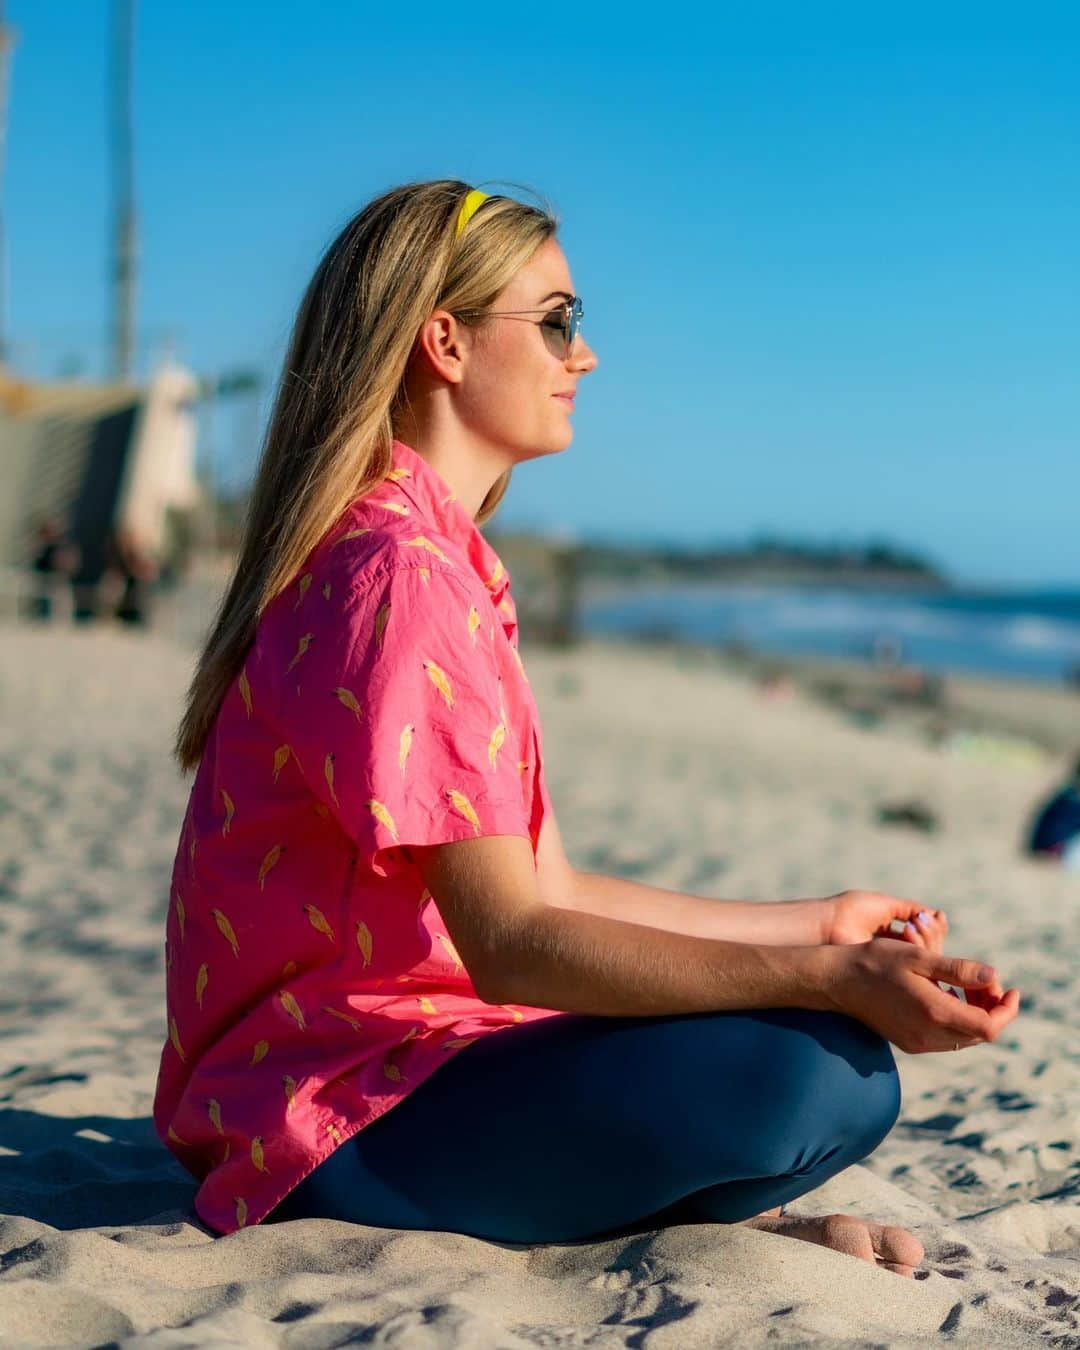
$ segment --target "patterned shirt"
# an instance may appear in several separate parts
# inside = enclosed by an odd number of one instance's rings
[[[218,713],[193,783],[173,871],[165,941],[168,1034],[162,1052],[152,1117],[159,1137],[201,1183],[194,1202],[199,1217],[220,1234],[260,1221],[334,1149],[387,1111],[477,1037],[517,1023],[560,1014],[555,1010],[483,1003],[477,994],[408,848],[488,835],[527,836],[535,854],[542,823],[551,806],[543,775],[539,715],[518,651],[515,608],[502,562],[437,471],[409,446],[395,440],[391,473],[371,492],[354,502],[260,619],[253,646]]]

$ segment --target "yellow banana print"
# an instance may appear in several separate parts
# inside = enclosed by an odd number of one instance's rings
[[[349,1024],[356,1032],[363,1032],[363,1024],[356,1018],[344,1012],[324,1004],[322,1010],[332,1016]]]
[[[300,608],[314,577],[310,572],[300,578],[298,585],[298,598],[294,607],[294,611]]]
[[[493,732],[488,745],[488,758],[493,771],[497,766],[497,754],[504,742],[506,734],[506,727],[501,720]]]
[[[376,799],[371,799],[366,804],[369,810],[375,817],[390,833],[395,843],[398,843],[398,836],[394,820],[386,806],[380,801]]]
[[[233,801],[228,793],[225,789],[219,789],[225,808],[225,816],[222,828],[222,835],[227,836],[230,830],[235,808]]]
[[[195,984],[195,995],[198,1008],[201,1010],[204,993],[208,983],[208,963],[204,962],[200,966],[197,973]]]
[[[281,979],[286,981],[292,978],[298,968],[296,960],[289,960],[284,965],[281,972]]]
[[[296,1079],[289,1075],[284,1075],[281,1079],[286,1099],[286,1115],[290,1113],[296,1104],[297,1084]]]
[[[455,810],[473,826],[476,835],[480,835],[480,824],[479,819],[468,797],[457,789],[449,788],[446,792]]]
[[[423,665],[430,679],[445,701],[448,709],[453,709],[454,699],[451,685],[449,679],[439,665],[432,660],[423,658]]]
[[[249,1063],[249,1067],[256,1065],[264,1058],[268,1052],[270,1047],[268,1040],[262,1039],[255,1043]]]
[[[417,1001],[420,1008],[426,1015],[438,1015],[438,1009],[431,999],[425,996],[420,996]]]
[[[350,711],[355,715],[358,721],[362,719],[362,712],[360,704],[353,693],[348,689],[344,687],[338,687],[333,691],[341,703]]]
[[[409,723],[404,726],[399,738],[399,766],[403,776],[406,768],[406,763],[411,749],[414,730],[414,724]]]
[[[518,1008],[511,1008],[506,1005],[500,1005],[510,1012],[513,1022],[518,1023],[524,1021],[524,1015]]]
[[[344,1141],[344,1137],[339,1128],[335,1123],[331,1122],[326,1125],[326,1132],[334,1139],[337,1144],[342,1144]]]
[[[478,1037],[464,1037],[462,1038],[456,1038],[443,1042],[443,1048],[463,1048],[473,1043]]]
[[[382,640],[391,612],[391,607],[389,603],[385,603],[378,612],[374,624],[375,643],[377,647],[382,645]]]
[[[396,482],[403,478],[412,476],[410,468],[402,466],[396,466],[387,473],[386,477],[391,480]]]
[[[257,1135],[252,1138],[250,1150],[251,1159],[253,1164],[258,1171],[269,1174],[270,1169],[265,1164],[264,1150],[262,1140],[262,1136]]]
[[[364,959],[363,963],[365,967],[371,965],[373,950],[373,939],[369,927],[362,921],[358,921],[356,927],[356,941]]]
[[[529,768],[529,762],[525,761],[519,761],[517,764],[517,768],[519,773],[523,772]]]
[[[250,685],[246,673],[246,668],[243,667],[238,678],[238,690],[244,704],[247,717],[250,718],[252,711],[252,699]]]
[[[217,1099],[212,1098],[207,1101],[207,1114],[216,1131],[220,1135],[224,1136],[224,1131],[222,1123],[220,1104]]]
[[[190,1147],[189,1143],[181,1138],[176,1132],[171,1124],[167,1132],[167,1138],[174,1142],[186,1147]]]
[[[265,855],[259,868],[258,879],[260,890],[264,889],[266,877],[279,860],[282,853],[282,845],[276,844]]]
[[[476,641],[476,633],[481,621],[479,614],[475,606],[470,606],[467,617],[467,630],[474,646]]]
[[[463,970],[464,966],[458,953],[454,945],[449,937],[441,933],[434,934],[442,944],[457,970]]]
[[[405,546],[421,548],[431,553],[445,563],[449,564],[450,560],[442,550],[424,535],[419,535],[411,539],[404,542]]]
[[[327,753],[324,763],[324,773],[331,797],[335,805],[340,805],[334,787],[334,768],[335,758],[332,753]]]
[[[236,1218],[238,1227],[243,1228],[246,1224],[248,1211],[246,1202],[242,1196],[236,1196],[234,1199],[236,1210]]]
[[[288,761],[292,752],[288,744],[283,744],[277,748],[274,754],[272,780],[276,784],[281,770]]]
[[[168,1022],[170,1040],[175,1050],[182,1062],[186,1062],[186,1057],[180,1039],[176,1022],[174,1017],[170,1017]]]
[[[371,532],[371,527],[366,527],[353,530],[344,534],[337,539],[331,547],[334,548],[343,543]]]
[[[231,1141],[227,1140],[222,1155],[222,1165],[228,1161],[231,1153]]]
[[[301,1030],[306,1030],[306,1022],[302,1011],[294,996],[287,991],[279,991],[279,999],[286,1012],[294,1019]]]
[[[189,863],[194,864],[197,846],[197,838],[193,833],[189,847]]]
[[[329,600],[331,593],[331,582],[326,582],[322,588],[322,592],[324,599]]]
[[[228,918],[220,909],[212,908],[210,912],[219,930],[231,946],[235,957],[239,957],[238,943],[234,931]]]
[[[314,904],[305,904],[303,908],[312,926],[318,931],[327,937],[333,944],[336,940],[333,929],[323,913]]]
[[[290,673],[307,651],[315,634],[309,632],[305,634],[299,639],[296,653],[286,669],[286,673]]]
[[[184,940],[185,934],[186,910],[181,897],[178,892],[174,892],[174,906],[176,918],[179,929],[181,943]]]
[[[484,582],[489,589],[493,589],[497,586],[504,575],[505,571],[501,560],[497,559],[492,575]]]
[[[396,1083],[400,1083],[404,1081],[404,1077],[397,1065],[390,1063],[384,1063],[383,1068],[384,1077]]]
[[[391,512],[401,516],[408,516],[410,513],[408,506],[400,503],[388,502],[380,502],[376,504]]]
[[[499,602],[498,609],[508,615],[508,617],[514,617],[514,609],[508,597],[505,597]]]
[[[170,943],[166,940],[165,948],[166,952],[165,970],[167,974],[171,971],[174,963],[174,955]]]
[[[417,569],[420,579],[423,584],[428,585],[430,581],[430,568],[421,566]]]
[[[529,683],[527,674],[517,647],[511,644],[511,650],[521,674],[527,683]]]
[[[417,1025],[412,1025],[398,1043],[400,1045],[406,1044],[413,1039],[419,1034],[420,1029]]]

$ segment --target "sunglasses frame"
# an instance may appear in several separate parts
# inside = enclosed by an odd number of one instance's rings
[[[534,309],[523,311],[496,311],[479,309],[454,311],[458,316],[511,317],[522,318],[526,315],[541,313],[546,317],[560,309],[564,312],[562,328],[564,344],[563,360],[569,359],[579,331],[584,309],[581,297],[574,296],[551,309]],[[544,327],[544,319],[534,322],[535,326]]]

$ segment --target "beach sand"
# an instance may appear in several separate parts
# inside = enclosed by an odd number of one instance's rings
[[[929,743],[913,720],[897,717],[868,728],[796,687],[772,696],[749,677],[691,651],[592,641],[567,652],[522,648],[543,718],[548,780],[566,847],[574,865],[712,897],[768,899],[827,895],[851,887],[883,890],[948,910],[953,953],[989,959],[1024,993],[1024,1010],[996,1044],[952,1055],[898,1056],[905,1094],[900,1123],[874,1155],[794,1206],[825,1213],[840,1209],[909,1225],[927,1246],[924,1276],[910,1282],[836,1253],[739,1227],[685,1224],[602,1241],[530,1246],[310,1220],[264,1225],[218,1239],[193,1215],[194,1182],[156,1141],[149,1115],[163,1032],[163,926],[171,861],[188,788],[169,762],[169,747],[195,650],[163,632],[0,629],[3,813],[0,853],[0,1337],[3,1345],[248,1346],[541,1347],[836,1345],[1080,1346],[1080,1057],[1075,1026],[1080,877],[1020,857],[1019,844],[1033,809],[1080,747],[1080,702],[1032,695],[1060,743],[996,757],[984,742]],[[879,806],[912,799],[926,804],[941,823],[936,833],[878,822]],[[990,694],[1015,714],[1025,689]]]

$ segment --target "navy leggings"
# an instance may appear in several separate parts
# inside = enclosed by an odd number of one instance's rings
[[[858,1022],[836,1013],[778,1009],[628,1018],[570,1014],[491,1032],[457,1054],[392,1109],[336,1149],[271,1213],[270,1219],[323,1216],[389,1228],[442,1230],[519,1243],[573,1240],[673,1222],[735,1222],[803,1195],[874,1149],[895,1122],[901,1093],[889,1044]]]

